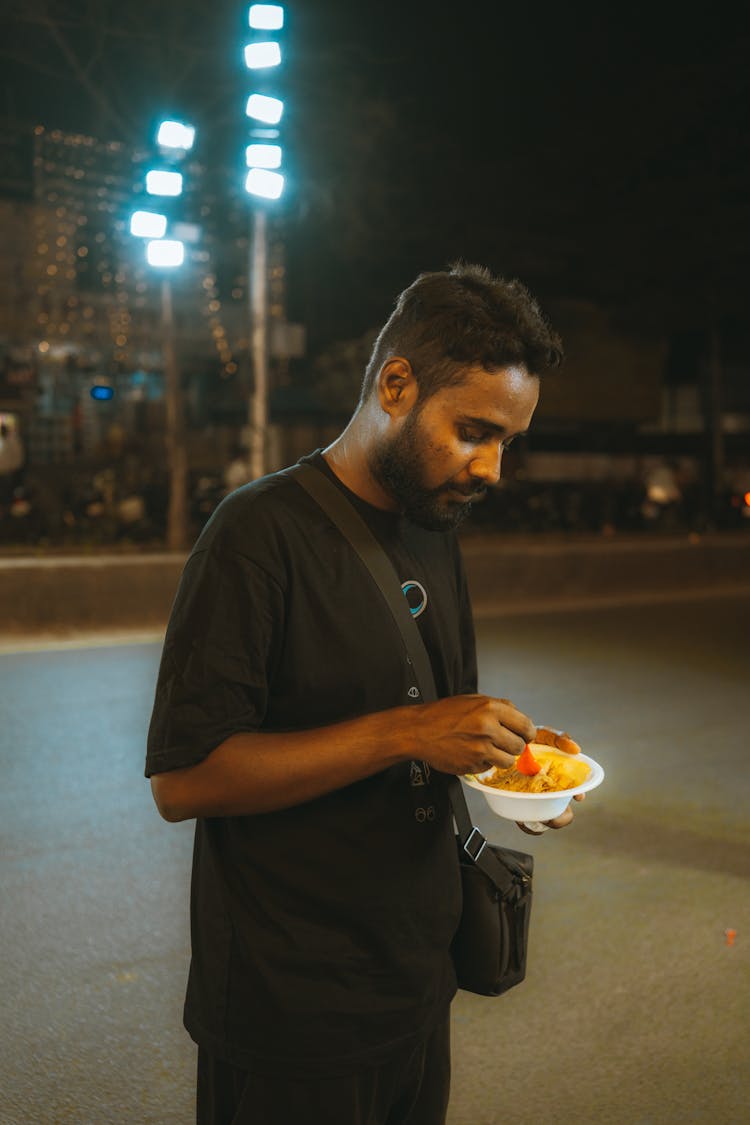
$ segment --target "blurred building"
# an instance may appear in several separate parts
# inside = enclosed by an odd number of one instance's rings
[[[160,276],[146,265],[144,243],[129,234],[129,216],[139,205],[148,206],[143,182],[151,152],[38,126],[30,137],[8,129],[0,137],[0,354],[0,411],[13,412],[26,436],[29,461],[35,465],[54,464],[97,454],[117,430],[145,459],[162,457],[164,417],[161,287]],[[191,466],[218,468],[245,421],[249,383],[247,269],[249,222],[247,201],[216,183],[198,162],[187,165],[179,220],[198,226],[199,240],[188,247],[186,264],[171,276],[176,333],[188,415]],[[269,252],[270,314],[281,379],[284,373],[285,278],[282,233],[272,225]],[[97,399],[91,396],[92,387],[108,388]]]
[[[110,498],[149,491],[163,500],[166,477],[161,279],[146,265],[143,243],[129,235],[129,214],[145,202],[144,177],[152,152],[40,126],[26,130],[0,123],[0,419],[22,438],[27,467],[50,495],[50,508],[69,503],[55,498],[78,475],[87,488],[92,479],[105,480]],[[662,325],[648,331],[636,318],[626,324],[593,301],[549,301],[550,316],[566,342],[566,370],[548,377],[532,433],[506,457],[502,514],[484,506],[485,518],[520,527],[538,497],[536,526],[604,527],[638,521],[645,478],[666,457],[677,463],[684,494],[705,508],[707,490],[721,491],[724,475],[743,474],[750,442],[750,373],[743,338],[724,339],[721,363],[707,357],[704,339],[671,339]],[[199,239],[189,246],[185,265],[172,276],[176,334],[187,417],[188,464],[193,478],[220,480],[234,448],[243,444],[251,389],[248,281],[250,217],[247,199],[228,171],[188,162],[178,218],[197,227]],[[335,436],[355,402],[375,327],[354,340],[334,341],[325,352],[298,363],[305,351],[304,327],[288,324],[284,229],[277,219],[269,223],[269,344],[272,357],[268,468],[286,464]]]

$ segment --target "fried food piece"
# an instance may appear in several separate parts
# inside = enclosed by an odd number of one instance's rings
[[[565,732],[546,727],[538,727],[535,742],[544,745],[556,748],[562,752],[570,754],[576,754],[581,752],[581,747]]]

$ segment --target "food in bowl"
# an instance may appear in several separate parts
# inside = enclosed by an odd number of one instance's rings
[[[566,788],[531,791],[502,788],[504,773],[507,779],[508,771],[492,769],[477,775],[465,775],[463,779],[468,786],[481,792],[493,813],[503,818],[528,825],[540,823],[544,824],[564,813],[572,798],[598,787],[604,779],[604,771],[601,765],[580,751],[572,755],[558,752],[558,756],[563,765]],[[531,743],[532,752],[542,758],[547,754],[555,754],[557,748]],[[580,776],[585,779],[577,782]]]
[[[564,790],[574,788],[585,782],[591,772],[591,768],[586,761],[577,755],[571,755],[550,748],[534,741],[528,748],[539,766],[538,772],[530,773],[518,768],[519,760],[510,767],[505,769],[497,767],[480,775],[481,784],[492,788],[527,793],[541,793]]]

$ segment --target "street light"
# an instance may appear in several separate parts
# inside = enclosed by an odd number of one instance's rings
[[[278,145],[254,143],[246,147],[246,163],[249,168],[256,167],[261,168],[274,169],[280,167],[282,156],[282,148]]]
[[[182,122],[168,119],[161,122],[157,133],[157,145],[164,150],[172,150],[183,155],[192,149],[195,138],[195,128]]]
[[[247,171],[244,187],[254,201],[248,270],[251,349],[253,372],[253,391],[249,401],[248,416],[251,473],[254,478],[262,476],[266,469],[266,434],[268,419],[268,336],[267,203],[278,200],[283,193],[285,180],[281,171],[283,156],[278,126],[283,117],[284,105],[273,85],[274,73],[282,61],[282,48],[278,38],[271,38],[269,33],[281,31],[284,25],[284,7],[276,4],[251,4],[247,20],[254,38],[244,48],[244,60],[256,86],[247,99],[245,111],[250,123],[250,142],[245,151]]]
[[[155,239],[147,242],[146,254],[149,265],[156,267],[166,267],[173,268],[182,265],[184,261],[184,243],[179,240]]]
[[[246,107],[246,115],[255,120],[270,125],[277,125],[280,121],[283,114],[284,102],[277,98],[258,93],[254,93],[249,96]]]
[[[249,169],[245,182],[245,188],[247,192],[257,197],[273,200],[280,198],[283,191],[284,177],[265,168],[256,167]]]
[[[188,473],[184,418],[184,408],[175,339],[173,302],[170,272],[183,264],[185,256],[184,242],[194,240],[194,224],[172,223],[173,235],[185,236],[165,238],[169,224],[168,215],[139,209],[130,218],[130,233],[146,241],[146,260],[150,266],[161,271],[161,305],[166,416],[166,443],[170,485],[167,518],[167,544],[170,549],[183,550],[187,544],[188,519],[187,481]],[[168,119],[160,124],[157,135],[157,143],[163,164],[179,162],[192,147],[195,135],[194,127]],[[148,195],[167,199],[179,198],[183,190],[183,175],[173,167],[151,168],[146,174],[145,185]]]
[[[261,31],[280,30],[284,23],[284,6],[273,4],[252,4],[248,11],[249,26],[253,29]]]
[[[195,137],[195,128],[177,121],[165,120],[160,124],[157,136],[157,144],[164,148],[187,152],[192,148]]]
[[[169,170],[157,169],[146,172],[146,190],[149,194],[164,197],[176,197],[182,194],[183,179],[181,173]]]
[[[281,64],[281,53],[279,44],[275,41],[250,43],[246,46],[244,54],[246,66],[250,69],[261,69]]]
[[[130,222],[130,232],[133,236],[154,239],[161,239],[166,232],[167,224],[167,217],[163,214],[139,210],[133,213]]]

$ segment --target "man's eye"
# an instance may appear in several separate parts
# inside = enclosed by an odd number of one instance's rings
[[[485,435],[477,431],[464,428],[459,429],[459,437],[462,442],[473,444],[481,444],[485,439]]]

